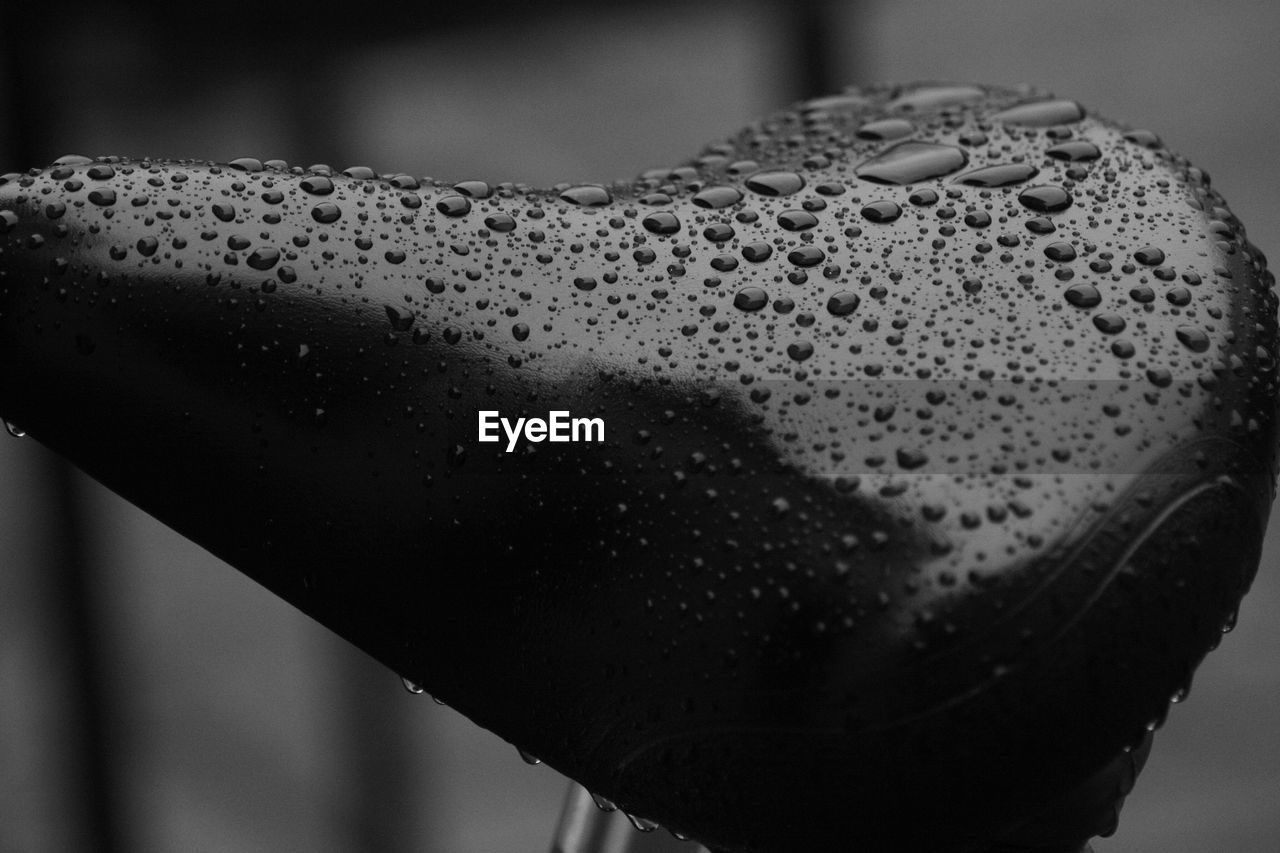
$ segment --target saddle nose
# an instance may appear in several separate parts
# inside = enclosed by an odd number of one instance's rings
[[[1110,828],[1159,722],[1229,621],[1255,572],[1276,476],[1276,299],[1265,263],[1206,176],[1145,131],[1127,131],[1072,102],[1027,90],[921,85],[853,90],[765,118],[677,168],[654,170],[629,183],[532,188],[240,159],[229,164],[74,157],[0,179],[0,413],[92,475],[482,725],[626,809],[725,852],[780,853],[801,849],[1070,851]]]

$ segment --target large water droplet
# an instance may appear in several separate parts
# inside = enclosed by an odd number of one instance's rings
[[[333,182],[329,177],[320,175],[306,177],[299,183],[303,190],[314,195],[326,195],[331,194],[334,190],[335,186]]]
[[[1177,327],[1175,333],[1178,340],[1184,345],[1194,352],[1199,353],[1207,351],[1210,347],[1211,342],[1207,333],[1199,327],[1185,325]]]
[[[741,310],[751,312],[763,309],[768,303],[768,293],[761,288],[757,287],[747,287],[739,290],[734,299],[734,306]]]
[[[964,167],[968,161],[967,153],[957,147],[935,143],[909,141],[897,144],[864,162],[855,169],[855,174],[862,179],[890,185],[905,185],[953,173]]]
[[[667,235],[678,233],[681,227],[680,221],[676,215],[668,211],[661,211],[647,216],[641,221],[644,228],[652,233],[660,235]]]
[[[742,192],[731,186],[718,185],[705,188],[694,195],[692,200],[694,204],[704,208],[713,209],[721,209],[737,203],[743,198]]]
[[[863,217],[872,223],[890,223],[895,221],[901,216],[902,210],[898,204],[892,201],[880,200],[871,203],[863,207],[860,212]]]
[[[1048,126],[1073,123],[1085,118],[1085,111],[1077,102],[1069,100],[1048,100],[1022,104],[1006,109],[992,116],[992,121],[1031,126]]]
[[[425,692],[425,688],[408,678],[409,677],[401,677],[402,684],[409,693],[416,695],[420,695]]]
[[[561,192],[560,199],[580,206],[593,207],[605,206],[611,203],[613,199],[609,191],[604,186],[590,184],[571,187]]]
[[[813,355],[814,351],[814,347],[812,343],[803,340],[791,343],[787,348],[787,353],[790,358],[798,362],[805,361]]]
[[[1100,292],[1094,285],[1081,283],[1073,286],[1065,290],[1064,297],[1068,303],[1076,307],[1085,308],[1095,307],[1101,303],[1102,299]]]
[[[7,433],[16,438],[26,437],[27,433],[13,422],[4,419],[4,425]]]
[[[342,215],[341,210],[337,205],[331,202],[325,202],[315,206],[311,212],[313,219],[318,222],[324,224],[332,223],[338,220]]]
[[[543,762],[531,753],[523,748],[517,747],[518,754],[523,762],[530,765],[539,765]]]
[[[1011,163],[984,167],[967,173],[956,178],[956,182],[967,185],[991,188],[1003,187],[1025,182],[1038,174],[1038,169],[1024,163]]]
[[[912,122],[901,118],[890,118],[866,123],[857,130],[856,135],[863,139],[885,141],[896,139],[909,135],[915,130]]]
[[[1097,146],[1090,142],[1082,140],[1069,140],[1049,148],[1046,153],[1050,158],[1071,162],[1089,161],[1097,159],[1101,156],[1101,151]]]
[[[784,196],[794,194],[804,187],[805,183],[803,178],[793,171],[760,171],[747,178],[746,183],[747,188],[762,195],[771,196]]]
[[[935,86],[923,86],[904,93],[887,104],[886,108],[892,110],[906,110],[917,111],[935,109],[962,104],[981,99],[987,94],[980,88],[973,86]]]
[[[853,313],[860,304],[860,298],[857,294],[850,291],[842,291],[830,296],[827,305],[827,310],[834,316],[846,316]]]
[[[1059,212],[1071,206],[1073,197],[1063,188],[1055,185],[1039,185],[1024,190],[1018,197],[1019,201],[1027,208],[1039,213],[1048,213]]]

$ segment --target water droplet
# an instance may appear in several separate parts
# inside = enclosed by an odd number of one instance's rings
[[[142,256],[147,257],[153,256],[158,249],[159,245],[158,239],[152,235],[139,239],[136,245],[137,250]]]
[[[1106,313],[1097,315],[1092,318],[1095,327],[1105,334],[1117,334],[1123,331],[1126,327],[1126,321],[1120,315],[1112,313]]]
[[[236,210],[233,205],[225,203],[214,203],[211,208],[213,214],[219,221],[226,222],[232,222],[236,216]]]
[[[913,470],[923,466],[928,462],[928,458],[926,454],[918,449],[910,448],[898,448],[896,452],[896,459],[899,466],[905,470]]]
[[[818,223],[818,218],[808,211],[800,210],[790,210],[780,213],[777,219],[782,228],[788,231],[802,231],[815,227]]]
[[[722,185],[718,185],[705,188],[694,195],[692,199],[694,204],[704,208],[713,209],[720,209],[731,206],[739,202],[743,197],[742,193],[734,187]]]
[[[352,166],[343,170],[342,174],[347,177],[359,180],[372,180],[376,178],[377,174],[372,168],[365,166]]]
[[[788,260],[793,264],[802,268],[808,268],[813,267],[823,262],[826,256],[822,249],[811,245],[806,245],[798,248],[792,251],[788,254]]]
[[[1128,141],[1132,142],[1146,148],[1153,149],[1161,147],[1162,142],[1159,136],[1150,131],[1142,129],[1137,129],[1125,133],[1124,138]]]
[[[493,189],[487,182],[478,180],[461,181],[453,185],[453,189],[471,198],[478,199],[484,199],[488,198],[492,195]]]
[[[963,221],[966,226],[979,229],[989,227],[993,221],[990,214],[985,211],[976,211],[966,214]]]
[[[264,271],[271,269],[279,260],[281,256],[280,249],[273,248],[260,248],[255,250],[247,257],[246,262],[250,267],[257,270]]]
[[[657,822],[628,813],[624,812],[625,815],[634,827],[641,832],[651,832],[657,829],[659,825]]]
[[[512,231],[516,226],[516,221],[511,215],[499,213],[491,215],[485,219],[485,225],[494,231],[505,233]]]
[[[1141,264],[1152,266],[1158,265],[1164,262],[1165,258],[1165,253],[1157,247],[1151,246],[1146,246],[1134,252],[1133,256]]]
[[[884,184],[899,185],[909,184],[953,173],[964,167],[968,161],[967,153],[957,147],[935,143],[910,141],[899,143],[864,162],[855,169],[855,174],[862,179]]]
[[[1019,201],[1030,210],[1041,213],[1051,213],[1063,211],[1072,205],[1072,196],[1064,188],[1054,185],[1039,185],[1024,190],[1018,197]]]
[[[518,754],[523,762],[530,765],[539,765],[543,762],[531,753],[524,749],[523,748],[517,747]]]
[[[437,210],[444,215],[450,217],[460,217],[470,212],[471,208],[471,201],[465,195],[452,195],[441,198],[436,204]]]
[[[525,323],[518,323],[513,325],[512,330],[512,334],[515,340],[522,342],[527,340],[530,334],[530,327]]]
[[[1100,304],[1102,300],[1101,294],[1093,284],[1075,284],[1064,292],[1064,297],[1068,303],[1076,307],[1085,308],[1093,308]]]
[[[874,223],[890,223],[895,221],[902,215],[902,209],[897,203],[887,200],[879,200],[871,203],[863,207],[860,212],[863,218]]]
[[[574,285],[578,290],[587,291],[593,291],[597,286],[597,281],[594,277],[586,276],[576,277],[574,281]]]
[[[19,221],[17,214],[9,210],[0,210],[0,234],[8,234]]]
[[[617,806],[613,802],[601,795],[595,793],[591,793],[591,797],[597,808],[604,812],[613,812],[617,810]]]
[[[747,178],[746,183],[747,188],[759,194],[767,196],[784,196],[794,194],[805,186],[804,180],[800,175],[790,171],[760,171]]]
[[[26,431],[22,429],[14,423],[4,419],[4,425],[8,434],[16,438],[21,438],[27,435]]]
[[[300,183],[301,188],[308,193],[314,195],[326,195],[331,194],[335,188],[333,181],[329,177],[321,175],[315,175],[303,179]]]
[[[1069,262],[1073,260],[1077,257],[1076,249],[1070,244],[1065,242],[1055,242],[1045,247],[1044,254],[1051,260],[1059,262]]]
[[[734,306],[741,310],[751,312],[761,310],[768,304],[768,294],[760,287],[746,287],[739,291],[734,297]]]
[[[311,214],[314,220],[322,224],[329,224],[337,221],[342,215],[341,209],[336,204],[329,202],[324,202],[313,207]]]
[[[787,348],[787,353],[790,358],[798,362],[805,361],[813,355],[814,351],[814,347],[812,343],[803,340],[791,343]]]
[[[425,688],[412,681],[411,679],[402,676],[401,678],[402,684],[409,693],[416,695],[420,695],[425,692]]]
[[[931,189],[922,189],[914,192],[908,197],[910,203],[917,206],[930,206],[937,203],[940,197],[938,193]]]
[[[103,206],[112,206],[117,200],[117,194],[114,189],[106,188],[98,188],[91,191],[88,195],[89,201],[96,205]]]
[[[900,138],[911,134],[915,129],[913,123],[905,119],[899,118],[891,118],[866,123],[857,130],[856,135],[862,139],[886,141]]]
[[[761,242],[754,242],[743,247],[742,254],[745,259],[752,262],[761,262],[771,257],[773,251],[771,246],[767,243]]]
[[[1210,347],[1211,342],[1207,333],[1199,327],[1184,325],[1176,328],[1175,333],[1178,340],[1184,345],[1194,352],[1199,353],[1207,351]]]
[[[733,238],[736,232],[732,226],[725,223],[716,223],[706,227],[703,232],[703,236],[707,239],[713,242],[724,242]]]
[[[652,233],[660,235],[668,235],[680,232],[681,224],[676,214],[666,211],[662,211],[647,215],[642,221],[644,228]]]
[[[903,94],[888,103],[885,108],[892,110],[906,110],[917,111],[937,109],[966,103],[984,98],[987,94],[978,87],[965,85],[953,86],[926,85],[918,87]]]
[[[230,161],[228,165],[237,170],[254,173],[263,171],[264,167],[263,163],[255,158],[245,157]]]
[[[833,316],[846,316],[853,313],[860,306],[860,298],[857,294],[850,291],[842,291],[830,296],[826,308]]]
[[[1082,140],[1070,140],[1051,147],[1045,152],[1049,157],[1059,160],[1070,162],[1092,161],[1101,157],[1101,151],[1097,146],[1090,142]]]
[[[392,305],[384,305],[385,311],[391,326],[394,331],[402,332],[410,329],[415,321],[415,316],[411,311]]]
[[[1077,102],[1069,100],[1048,100],[1022,104],[1006,109],[992,116],[992,121],[1014,124],[1043,127],[1074,123],[1084,118],[1086,112]]]
[[[956,178],[956,182],[967,185],[989,188],[1003,187],[1025,182],[1037,175],[1039,170],[1025,163],[1011,163],[988,166],[967,173]]]
[[[610,205],[613,200],[611,193],[603,186],[592,184],[571,187],[561,192],[559,197],[566,202],[587,207],[598,207]]]

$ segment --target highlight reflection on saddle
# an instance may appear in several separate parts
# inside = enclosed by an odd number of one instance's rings
[[[814,849],[974,851],[1002,844],[1063,851],[1111,829],[1155,727],[1230,619],[1255,572],[1276,471],[1276,298],[1265,262],[1204,175],[1146,131],[1125,131],[1073,102],[1026,90],[929,85],[854,90],[766,118],[677,168],[651,170],[632,183],[563,185],[547,190],[241,159],[228,164],[76,157],[0,179],[0,413],[121,494],[220,556],[463,713],[625,809],[720,850],[768,853]],[[600,427],[600,440],[549,439],[558,413]],[[510,445],[496,424],[522,420],[522,440]]]

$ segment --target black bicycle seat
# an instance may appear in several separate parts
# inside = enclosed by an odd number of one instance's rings
[[[1028,90],[921,85],[853,90],[768,117],[678,168],[651,170],[632,183],[533,188],[241,159],[228,164],[74,157],[1,179],[0,213],[0,413],[101,481],[476,721],[633,814],[734,853],[1071,850],[1110,828],[1158,723],[1231,618],[1256,569],[1276,474],[1276,298],[1271,274],[1208,179],[1146,131],[1126,131],[1071,102]]]

